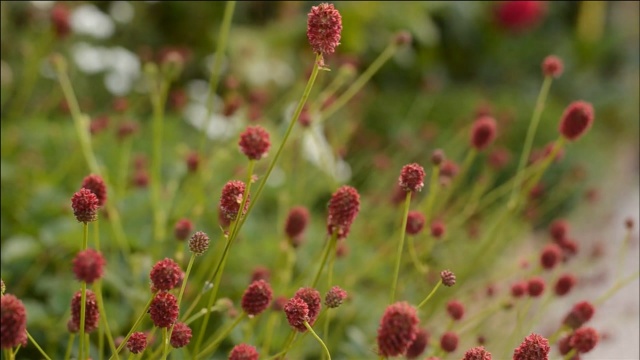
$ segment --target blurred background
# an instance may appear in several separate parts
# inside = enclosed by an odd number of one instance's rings
[[[602,293],[614,283],[617,251],[624,235],[622,224],[630,216],[638,224],[639,193],[640,3],[619,1],[496,1],[362,2],[334,1],[343,18],[342,40],[335,54],[324,58],[333,75],[350,66],[361,74],[401,29],[412,33],[412,42],[393,56],[354,99],[316,130],[319,137],[305,145],[304,155],[316,173],[324,175],[330,184],[351,183],[362,192],[386,197],[400,164],[426,161],[433,148],[444,148],[450,158],[461,158],[465,148],[455,146],[478,114],[492,114],[499,123],[499,135],[494,148],[503,150],[509,160],[500,176],[513,174],[542,80],[540,61],[553,53],[564,61],[564,73],[553,82],[533,148],[539,150],[557,137],[557,124],[564,108],[575,99],[592,102],[597,118],[588,137],[568,146],[565,158],[545,178],[546,187],[558,185],[567,173],[574,174],[563,185],[567,193],[553,209],[535,220],[535,229],[544,229],[550,220],[560,216],[570,218],[584,248],[605,248],[604,266],[585,271],[584,297]],[[80,154],[74,154],[75,139],[65,102],[48,57],[55,51],[67,58],[71,78],[82,109],[92,117],[91,129],[101,161],[108,166],[118,164],[118,139],[113,137],[127,120],[135,124],[134,154],[149,147],[150,106],[143,64],[179,56],[184,68],[170,91],[167,112],[166,155],[174,161],[164,172],[185,171],[182,160],[204,130],[215,148],[232,144],[246,124],[257,122],[276,127],[285,121],[311,67],[313,58],[306,37],[306,14],[316,2],[237,2],[216,100],[218,110],[208,128],[203,124],[207,85],[225,2],[98,1],[94,2],[6,1],[1,2],[1,112],[2,116],[1,207],[2,274],[5,282],[21,283],[21,273],[30,280],[14,290],[26,300],[32,322],[47,322],[46,293],[61,281],[34,281],[41,273],[28,271],[34,261],[53,261],[40,253],[60,241],[65,249],[74,249],[74,240],[62,240],[74,221],[58,219],[85,171]],[[609,335],[586,359],[638,359],[638,289],[637,282],[607,302],[596,321]],[[237,158],[224,152],[219,161],[226,165],[215,178],[226,179],[237,173]],[[629,272],[638,268],[637,230],[625,263]],[[315,211],[322,212],[330,191],[323,196],[296,199],[302,202],[314,200]],[[121,206],[144,209],[134,204],[147,196],[135,192]],[[333,78],[322,73],[314,90],[316,96]],[[141,225],[140,247],[151,230]],[[68,298],[60,294],[57,308],[65,309]],[[142,215],[132,215],[132,222],[142,223]]]

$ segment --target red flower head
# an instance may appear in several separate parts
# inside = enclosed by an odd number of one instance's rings
[[[417,316],[416,309],[406,302],[397,302],[387,307],[382,318],[378,329],[377,342],[379,350],[379,354],[386,357],[397,356],[404,354],[417,336],[419,320]]]
[[[259,354],[255,347],[251,346],[247,344],[239,344],[234,347],[230,352],[228,360],[259,360]]]
[[[434,238],[438,239],[442,237],[444,234],[446,230],[446,226],[443,221],[439,220],[434,220],[431,225],[431,234]]]
[[[294,244],[299,243],[304,232],[308,224],[309,220],[309,212],[306,207],[300,206],[296,206],[291,209],[287,217],[285,224],[285,232],[287,236],[292,242]]]
[[[200,158],[199,153],[195,151],[190,151],[187,155],[185,159],[185,163],[186,163],[188,171],[191,173],[196,173],[200,165]]]
[[[580,137],[592,126],[594,119],[594,112],[593,107],[590,103],[582,101],[575,101],[566,108],[562,116],[559,127],[559,131],[564,138],[571,141],[577,140]]]
[[[554,288],[555,294],[559,296],[563,296],[569,292],[577,282],[575,276],[569,274],[565,274],[560,276],[557,281]]]
[[[596,346],[599,339],[599,335],[595,329],[590,327],[581,327],[574,331],[574,332],[570,339],[569,344],[571,347],[576,349],[578,353],[586,353],[592,350]]]
[[[147,337],[145,333],[141,332],[134,332],[129,338],[126,345],[128,350],[133,354],[138,354],[142,352],[146,349],[147,345]]]
[[[447,159],[445,160],[444,160],[440,168],[440,176],[446,178],[453,179],[459,172],[459,166],[452,160]]]
[[[359,211],[360,205],[360,196],[355,188],[346,185],[339,188],[332,196],[329,202],[328,210],[327,229],[329,234],[332,235],[335,230],[337,233],[338,239],[346,238],[349,232],[351,226]]]
[[[192,336],[192,330],[186,324],[181,322],[177,322],[174,326],[171,334],[170,343],[173,348],[180,348],[188,345]]]
[[[525,337],[524,341],[514,350],[513,360],[548,360],[548,355],[550,350],[549,343],[547,339],[537,334],[533,333],[526,337]]]
[[[518,298],[523,296],[527,291],[527,282],[521,281],[519,281],[511,285],[511,292],[512,296]]]
[[[557,78],[562,74],[563,70],[563,63],[561,59],[553,55],[549,55],[543,60],[542,65],[542,71],[545,76],[551,76]]]
[[[484,347],[480,346],[479,347],[475,347],[466,351],[463,360],[492,360],[492,356],[490,352],[487,351]]]
[[[242,297],[241,305],[243,310],[250,316],[254,316],[259,314],[268,308],[271,302],[273,294],[271,287],[265,280],[257,280],[250,284],[244,293]]]
[[[530,279],[529,280],[527,284],[527,290],[528,294],[532,297],[537,297],[541,295],[544,291],[545,285],[544,279],[543,279],[539,277],[534,277]]]
[[[11,294],[6,294],[1,297],[1,306],[0,304],[1,313],[0,340],[2,349],[8,349],[20,345],[26,346],[27,342],[26,325],[26,310],[23,303],[18,298]]]
[[[103,267],[105,266],[106,262],[101,253],[92,249],[86,249],[86,250],[79,252],[73,260],[73,271],[77,279],[81,281],[85,281],[88,285],[101,278],[103,274]]]
[[[329,308],[337,308],[342,304],[343,300],[347,298],[347,292],[338,286],[333,286],[327,293],[325,297],[325,305]]]
[[[488,146],[495,140],[497,129],[497,125],[496,120],[489,116],[482,116],[475,121],[472,127],[471,134],[471,146],[477,150],[480,151],[484,149]]]
[[[398,183],[402,189],[406,192],[416,192],[421,191],[424,185],[424,181],[425,173],[423,168],[418,164],[414,163],[412,164],[406,165],[402,168]]]
[[[562,259],[562,249],[558,245],[551,243],[553,244],[547,244],[543,249],[540,256],[540,262],[543,268],[548,270],[553,269],[558,262]]]
[[[461,320],[464,315],[464,307],[462,303],[458,301],[454,300],[452,300],[447,303],[447,312],[451,317],[454,320]]]
[[[70,20],[70,15],[69,10],[65,4],[57,2],[53,7],[50,15],[51,21],[53,25],[54,31],[57,37],[62,38],[66,37],[71,31]]]
[[[571,310],[564,319],[563,324],[572,328],[575,329],[580,327],[587,322],[592,318],[595,312],[594,306],[590,303],[586,301],[581,301],[583,302],[576,303]]]
[[[544,4],[540,1],[517,1],[504,1],[498,4],[495,10],[495,18],[499,26],[514,33],[523,32],[536,26],[540,21],[545,12]]]
[[[436,166],[440,166],[444,160],[445,159],[445,155],[443,150],[441,149],[435,149],[432,153],[430,159],[432,165]]]
[[[99,201],[97,197],[90,189],[83,188],[74,194],[71,200],[72,206],[76,219],[80,222],[86,223],[96,221],[97,219],[97,212],[99,204]]]
[[[420,356],[424,351],[428,345],[429,341],[429,334],[425,329],[419,328],[416,334],[416,336],[407,349],[405,355],[409,359],[414,359]]]
[[[425,219],[424,215],[419,211],[410,211],[408,214],[406,229],[407,234],[412,235],[416,235],[420,233],[424,227]]]
[[[340,14],[333,4],[323,3],[317,6],[313,6],[308,14],[307,35],[310,45],[315,53],[324,54],[328,55],[334,53],[335,49],[340,43],[342,27],[342,19]]]
[[[316,289],[312,288],[301,288],[295,293],[294,297],[300,298],[307,304],[308,308],[308,322],[311,326],[314,324],[319,314],[321,309],[322,303],[321,299],[320,294]]]
[[[440,341],[440,345],[442,349],[443,350],[450,353],[455,351],[458,345],[459,339],[458,335],[456,333],[452,332],[445,332],[441,337]]]
[[[168,292],[159,292],[152,301],[149,310],[150,316],[155,326],[162,328],[167,328],[176,322],[179,313],[179,309],[176,297],[172,294]]]
[[[442,284],[448,287],[454,286],[456,282],[456,278],[454,273],[448,270],[444,270],[440,273],[441,277]]]
[[[558,243],[562,241],[568,234],[570,227],[569,223],[563,219],[558,219],[553,221],[550,225],[549,230],[550,234],[555,242]]]
[[[309,309],[307,303],[303,300],[297,297],[293,297],[285,304],[283,309],[287,317],[287,319],[291,327],[301,332],[305,332],[307,329],[304,324],[304,322],[309,320]]]
[[[261,125],[248,126],[245,131],[240,134],[239,146],[241,151],[251,160],[258,160],[266,156],[271,146],[269,134]]]
[[[245,186],[244,182],[237,180],[233,180],[226,183],[222,190],[219,206],[219,208],[224,216],[230,220],[235,220],[238,214],[242,202],[242,198],[245,190]],[[250,195],[247,197],[243,211],[243,216],[246,212],[250,202]]]
[[[269,282],[270,276],[270,271],[267,267],[261,266],[256,266],[252,271],[251,277],[251,281],[250,282],[252,283],[258,280],[265,280],[263,281]]]
[[[83,180],[81,188],[88,189],[95,194],[98,200],[98,206],[102,207],[106,203],[107,199],[107,192],[105,182],[99,175],[91,174],[86,177]]]
[[[100,315],[95,294],[90,290],[86,289],[85,314],[85,333],[91,333],[98,327]],[[74,295],[71,302],[71,322],[75,328],[80,329],[81,307],[81,291],[77,291]]]
[[[201,231],[198,231],[192,235],[189,241],[189,247],[190,251],[194,253],[197,256],[201,255],[208,249],[210,240],[207,234]]]
[[[186,240],[189,235],[193,230],[193,225],[191,221],[188,219],[184,218],[177,221],[174,227],[174,235],[177,239],[182,241]]]
[[[182,278],[182,271],[177,263],[171,259],[165,257],[165,259],[157,262],[153,267],[150,273],[150,278],[154,289],[162,291],[167,291],[177,287]]]

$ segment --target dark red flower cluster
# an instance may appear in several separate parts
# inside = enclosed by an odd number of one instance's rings
[[[209,246],[210,240],[207,234],[201,231],[198,231],[192,235],[189,241],[189,247],[190,251],[194,253],[197,257],[201,255],[207,250]]]
[[[576,329],[580,327],[587,322],[592,318],[595,312],[595,308],[590,302],[586,301],[582,301],[575,304],[570,312],[566,316],[563,321],[563,324],[571,328]]]
[[[87,223],[92,222],[97,220],[97,213],[99,205],[99,201],[97,197],[90,189],[82,188],[72,196],[71,202],[74,215],[79,222]]]
[[[26,325],[26,310],[23,303],[18,298],[11,294],[6,294],[1,297],[1,301],[0,308],[1,312],[0,333],[0,341],[2,349],[8,349],[20,345],[26,346],[27,342]]]
[[[424,215],[419,211],[413,210],[408,213],[406,229],[406,233],[410,235],[416,235],[420,233],[424,227],[425,219]]]
[[[107,193],[106,184],[101,176],[93,174],[91,174],[86,177],[83,180],[81,187],[82,188],[88,189],[95,194],[98,200],[98,206],[102,207],[106,203],[107,199]]]
[[[496,120],[489,116],[482,116],[475,121],[472,127],[471,132],[471,137],[470,141],[472,147],[479,151],[483,150],[492,143],[495,139],[497,131],[497,125]]]
[[[527,1],[514,0],[510,1],[503,1],[498,4],[495,10],[495,19],[499,26],[514,33],[524,32],[536,26],[541,20],[545,12],[545,8],[542,1]]]
[[[559,126],[559,131],[564,138],[571,141],[577,140],[580,137],[592,126],[594,119],[594,112],[593,107],[590,103],[583,101],[575,101],[566,108],[562,116]]]
[[[85,308],[85,333],[91,333],[98,327],[100,315],[97,303],[96,296],[92,291],[87,289],[86,291]],[[77,291],[74,295],[71,302],[71,320],[72,328],[78,329],[80,328],[81,308],[81,291]]]
[[[260,125],[248,126],[245,131],[240,134],[239,146],[242,153],[246,155],[251,160],[258,160],[266,156],[271,146],[269,133]]]
[[[349,234],[350,228],[358,213],[360,208],[360,196],[355,188],[346,185],[339,188],[332,196],[329,202],[328,210],[327,227],[329,235],[332,235],[336,231],[338,239],[346,238]]]
[[[325,297],[325,305],[329,308],[338,308],[347,297],[347,292],[338,286],[333,286],[327,293]]]
[[[234,347],[231,351],[229,355],[229,360],[259,360],[259,354],[255,347],[251,346],[247,344],[239,344]]]
[[[342,27],[342,19],[340,14],[333,4],[323,3],[317,6],[313,6],[308,14],[307,35],[310,45],[315,53],[324,54],[330,54],[334,53],[335,49],[340,43]]]
[[[453,332],[449,331],[450,332],[445,332],[441,337],[440,342],[441,349],[449,353],[454,352],[457,348],[459,340],[459,338],[457,334]]]
[[[254,316],[259,314],[268,308],[271,302],[273,295],[273,293],[269,283],[264,280],[256,280],[250,284],[243,294],[241,302],[242,309],[250,316]]]
[[[522,343],[515,349],[513,356],[513,360],[548,360],[548,355],[550,351],[549,343],[547,339],[537,334],[533,333],[526,337]]]
[[[463,360],[492,360],[492,356],[490,352],[487,351],[484,347],[480,346],[479,347],[475,347],[466,351]]]
[[[421,191],[424,185],[424,181],[425,173],[423,167],[416,163],[412,163],[404,166],[401,171],[400,176],[398,182],[401,188],[406,192],[416,192]]]
[[[176,239],[182,241],[186,240],[189,236],[189,235],[193,230],[193,225],[192,223],[189,219],[183,218],[177,221],[174,227],[174,235]]]
[[[173,348],[180,348],[185,346],[189,344],[192,336],[192,331],[190,327],[184,323],[180,322],[176,322],[174,326],[171,334],[170,343]]]
[[[85,281],[88,285],[101,278],[103,274],[103,269],[106,264],[106,261],[100,252],[92,249],[86,249],[86,250],[79,252],[73,260],[73,271],[77,279],[81,281]]]
[[[233,180],[226,183],[222,190],[219,206],[222,214],[229,220],[235,220],[240,210],[240,208],[245,189],[245,183],[238,180]],[[250,201],[250,195],[247,197],[243,211],[243,215],[247,212]]]
[[[542,71],[545,76],[549,76],[557,78],[562,74],[563,70],[563,63],[561,59],[554,55],[549,55],[543,60],[542,65]]]
[[[146,349],[147,345],[147,337],[145,333],[141,332],[134,332],[129,338],[126,345],[129,351],[134,354],[138,354],[142,352]]]
[[[380,355],[385,357],[398,356],[404,354],[417,336],[419,319],[415,308],[406,302],[397,302],[387,307],[382,318],[378,329],[377,342]]]
[[[299,244],[309,221],[309,212],[306,207],[300,206],[294,206],[290,211],[287,217],[285,224],[285,232],[291,243],[295,245]]]
[[[416,334],[416,336],[407,349],[405,355],[407,359],[414,359],[419,357],[425,350],[429,343],[429,333],[425,329],[419,328]]]
[[[448,287],[454,286],[456,282],[456,278],[454,273],[448,270],[444,270],[440,273],[441,277],[442,284]]]
[[[159,292],[152,301],[149,310],[150,316],[155,326],[162,328],[168,328],[176,322],[179,313],[179,309],[176,297],[172,294],[168,292]]]
[[[150,277],[153,289],[160,291],[168,291],[178,286],[182,278],[182,271],[176,262],[169,258],[165,258],[165,259],[157,262],[153,267],[150,273]]]

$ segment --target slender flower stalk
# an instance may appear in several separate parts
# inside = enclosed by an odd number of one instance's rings
[[[316,287],[321,275],[323,269],[329,255],[331,249],[335,249],[335,245],[337,241],[338,231],[334,230],[329,241],[326,243],[321,257],[320,264],[312,282],[311,287]]]
[[[194,351],[194,357],[196,360],[202,358],[207,354],[212,352],[216,350],[218,346],[229,334],[247,315],[243,310],[234,320],[231,324],[227,326],[221,334],[216,337],[216,339],[211,342],[204,348],[201,351],[197,352]]]
[[[197,255],[195,252],[192,252],[187,268],[186,272],[184,276],[177,301],[178,307],[180,306],[181,302],[192,267],[194,262]],[[163,344],[164,349],[163,352],[163,358],[167,358],[166,357],[170,351],[169,346],[169,341],[173,332],[176,322],[170,328]]]
[[[84,347],[85,343],[84,339],[85,329],[85,323],[86,301],[86,281],[82,280],[81,283],[81,305],[79,333],[79,358],[84,360],[84,353],[85,349]],[[87,250],[88,240],[88,223],[84,221],[83,226],[83,241],[81,251]]]
[[[68,75],[66,62],[61,55],[55,54],[52,58],[57,77],[66,100],[69,105],[70,110],[80,145],[81,145],[82,153],[89,168],[92,173],[102,176],[108,189],[108,178],[101,170],[92,148],[90,136],[88,130],[89,117],[81,112],[80,108]],[[130,252],[130,246],[127,240],[122,226],[117,208],[113,206],[113,202],[107,202],[105,205],[110,217],[110,221],[116,242],[125,255]]]
[[[517,192],[523,181],[523,173],[526,163],[530,156],[531,149],[535,135],[544,107],[549,90],[553,81],[553,76],[547,75],[544,79],[542,86],[537,98],[533,114],[527,131],[523,148],[516,173],[515,182],[514,180],[508,204],[508,209],[514,209],[518,203]]]
[[[304,321],[303,324],[316,340],[320,343],[324,350],[325,354],[329,360],[331,360],[331,356],[329,351],[325,344],[322,340],[315,332],[312,327],[311,327],[307,321]]]
[[[200,141],[199,153],[203,154],[205,149],[207,129],[211,124],[216,90],[218,86],[222,68],[222,58],[227,46],[231,25],[236,3],[236,1],[227,1],[220,29],[218,33],[217,44],[209,80],[209,95],[207,103],[207,116],[204,120],[209,122],[203,129]]]
[[[393,303],[395,300],[397,284],[400,269],[402,253],[403,249],[406,230],[407,221],[410,205],[412,193],[411,191],[407,191],[405,198],[403,215],[401,228],[400,235],[400,239],[397,250],[396,255],[396,259],[393,277],[390,293],[390,303]]]
[[[421,308],[431,299],[438,289],[442,284],[443,283],[442,279],[440,280],[439,280],[432,290],[428,295],[417,307],[417,309],[420,309]]]
[[[30,334],[27,330],[27,337],[36,348],[46,360],[51,360],[51,359]]]
[[[145,306],[143,310],[140,314],[131,328],[128,333],[122,341],[114,354],[110,358],[110,360],[114,358],[114,356],[117,357],[119,353],[126,344],[131,335],[133,334],[144,318],[149,308],[155,297],[156,293],[154,292]]]

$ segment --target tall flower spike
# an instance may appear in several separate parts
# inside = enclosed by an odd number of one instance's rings
[[[307,36],[310,44],[314,52],[318,54],[327,55],[334,53],[335,49],[340,43],[342,27],[342,19],[340,14],[333,4],[322,3],[317,6],[313,6],[308,14],[307,31]]]
[[[102,207],[106,203],[107,199],[107,192],[106,185],[102,177],[94,174],[91,174],[86,177],[83,180],[81,188],[89,189],[95,194],[98,200],[98,206]]]
[[[336,230],[338,239],[346,238],[349,232],[350,228],[358,213],[360,208],[360,196],[355,188],[346,185],[339,188],[332,196],[329,202],[328,210],[327,229],[330,236]]]
[[[269,283],[264,280],[258,280],[251,283],[244,293],[242,297],[241,305],[243,310],[250,316],[254,316],[259,314],[268,308],[271,302],[273,295],[273,293]]]
[[[559,127],[559,131],[564,138],[571,141],[575,141],[585,133],[592,126],[594,119],[594,112],[593,107],[590,103],[583,101],[575,101],[568,106],[563,113]]]
[[[404,166],[401,171],[401,173],[398,182],[401,188],[406,192],[416,192],[421,191],[424,185],[424,181],[425,173],[423,167],[416,163],[412,163]]]
[[[86,291],[85,308],[85,333],[90,333],[97,329],[99,321],[100,315],[97,303],[96,296],[92,291],[87,289]],[[77,291],[74,295],[71,302],[71,322],[74,328],[80,329],[81,307],[81,291]]]
[[[475,121],[472,127],[471,136],[471,144],[476,150],[480,151],[484,149],[492,143],[495,139],[497,130],[497,126],[496,122],[492,117],[488,116],[482,116]]]
[[[85,281],[88,285],[101,278],[103,274],[103,267],[105,266],[106,262],[101,253],[92,249],[86,249],[86,250],[79,252],[73,260],[73,271],[77,279],[81,281]]]
[[[513,356],[513,360],[548,360],[548,356],[550,351],[549,343],[547,339],[537,334],[533,333],[524,339],[524,340],[515,350]]]
[[[398,356],[404,354],[416,337],[418,332],[418,325],[419,321],[415,308],[406,302],[397,302],[387,307],[381,320],[378,329],[377,342],[379,350],[379,354],[386,357]]]
[[[240,134],[239,146],[242,153],[246,155],[251,160],[258,160],[266,156],[270,148],[271,144],[269,134],[261,125],[247,127],[245,131]]]
[[[238,214],[242,202],[242,198],[245,190],[245,183],[238,180],[233,180],[226,183],[222,190],[219,206],[222,214],[229,220],[235,220]],[[250,195],[247,197],[243,211],[243,215],[247,212],[250,201]]]
[[[23,346],[27,344],[26,325],[26,310],[23,303],[18,298],[11,294],[1,296],[1,305],[0,303],[1,313],[1,327],[0,340],[2,349],[8,349],[22,344]]]
[[[99,201],[97,197],[90,189],[82,188],[72,196],[71,202],[74,215],[79,222],[87,223],[92,222],[97,220],[97,212],[99,204]]]

